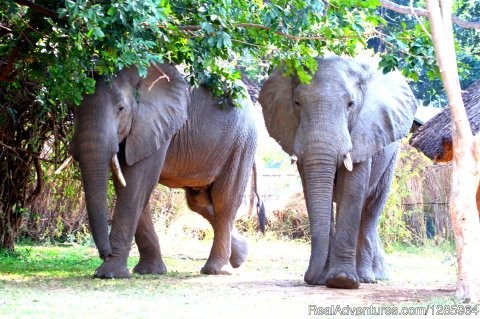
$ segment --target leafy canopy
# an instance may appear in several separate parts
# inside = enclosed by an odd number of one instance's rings
[[[296,70],[302,81],[309,81],[309,71],[315,71],[314,57],[327,51],[339,54],[353,55],[359,47],[365,47],[366,35],[384,20],[374,14],[379,0],[333,0],[328,2],[303,0],[255,1],[224,0],[210,1],[188,0],[175,1],[161,0],[136,0],[104,1],[68,0],[64,1],[42,0],[34,2],[58,14],[58,18],[46,16],[32,9],[16,5],[14,0],[7,0],[0,8],[0,21],[14,31],[1,39],[0,52],[8,56],[19,42],[24,46],[21,57],[15,60],[15,69],[29,68],[27,75],[32,81],[40,83],[35,93],[40,100],[53,106],[67,101],[79,104],[83,92],[91,93],[94,89],[93,71],[109,76],[118,70],[135,64],[143,76],[151,62],[168,62],[186,65],[192,85],[206,84],[219,96],[237,97],[244,92],[236,83],[240,76],[239,68],[253,69],[266,68],[284,60],[291,71]],[[38,22],[33,31],[30,25],[31,19]]]

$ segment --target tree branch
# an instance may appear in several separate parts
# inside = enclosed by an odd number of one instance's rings
[[[62,18],[59,18],[59,16],[57,12],[39,5],[27,0],[15,0],[13,1],[19,5],[26,6],[35,11],[43,14],[50,17],[60,20],[67,21],[68,19],[66,16]]]
[[[413,4],[413,0],[410,0],[410,9],[411,13],[415,16],[415,18],[424,32],[425,32],[431,40],[431,35],[424,25],[422,21],[420,20],[418,15],[415,13],[415,9]]]
[[[12,53],[8,59],[7,64],[4,68],[0,68],[0,81],[13,82],[16,74],[16,71],[12,72],[13,64],[18,55],[20,51],[20,46],[17,44],[13,49]]]
[[[289,39],[294,41],[313,40],[326,40],[325,36],[295,36],[279,31],[274,31],[274,33],[281,36]],[[238,23],[233,25],[234,27],[243,28],[254,28],[266,30],[271,30],[271,28],[260,24],[246,23]],[[185,31],[198,31],[202,29],[200,26],[190,25],[185,26],[178,26],[178,29]],[[371,32],[362,33],[365,36],[371,35],[375,34],[375,30]],[[341,36],[340,38],[352,38],[356,36]]]
[[[389,9],[396,12],[404,14],[409,15],[413,14],[417,16],[427,17],[428,19],[428,14],[427,10],[423,9],[415,8],[410,8],[410,7],[397,4],[392,1],[388,0],[379,0],[382,7]],[[480,22],[471,22],[461,19],[454,15],[452,15],[452,21],[459,26],[463,28],[472,29],[480,29]]]
[[[38,196],[42,191],[44,187],[44,176],[42,168],[40,164],[40,161],[38,157],[35,157],[33,160],[37,176],[37,183],[35,188],[26,201],[27,205],[31,204]]]
[[[5,30],[2,32],[7,33],[13,33],[13,30],[1,24],[0,25],[0,29]]]

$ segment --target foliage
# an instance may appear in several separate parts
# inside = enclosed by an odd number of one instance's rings
[[[242,70],[258,79],[265,75],[268,69],[284,62],[287,67],[286,73],[296,73],[302,82],[308,82],[316,66],[314,57],[328,53],[354,55],[366,46],[367,39],[376,34],[375,27],[385,29],[386,20],[375,14],[379,0],[332,0],[327,2],[308,0],[249,1],[229,0],[202,1],[198,0],[133,0],[107,1],[37,0],[34,4],[27,0],[5,0],[0,5],[0,80],[2,84],[0,95],[0,199],[0,246],[13,249],[13,240],[29,196],[28,187],[35,175],[39,186],[43,178],[38,163],[41,159],[40,152],[45,142],[54,139],[57,166],[66,156],[66,143],[71,133],[72,109],[79,104],[84,93],[92,93],[95,88],[95,75],[112,76],[117,70],[135,65],[143,76],[151,63],[164,62],[183,65],[191,85],[207,85],[226,104],[226,99],[237,99],[246,93],[238,82]],[[417,29],[404,28],[400,35],[390,33],[392,48],[383,66],[388,69],[399,65],[396,50],[404,48],[409,39],[418,38],[417,44],[409,46],[408,51],[416,50],[415,54],[407,55],[409,75],[414,77],[422,65],[430,65],[429,44]]]
[[[455,241],[445,241],[438,243],[432,240],[427,240],[424,244],[420,246],[410,245],[402,243],[395,243],[391,245],[391,249],[397,253],[401,254],[405,254],[416,255],[424,257],[434,257],[442,255],[447,260],[452,258],[452,264],[455,254],[456,254]]]
[[[246,93],[239,84],[241,61],[266,68],[285,60],[290,67],[296,68],[302,80],[309,80],[309,75],[304,67],[311,70],[314,66],[312,57],[327,50],[337,53],[353,54],[357,45],[365,42],[361,34],[373,25],[376,19],[366,18],[378,1],[334,1],[330,7],[319,1],[303,1],[249,2],[233,0],[209,1],[188,0],[171,2],[164,0],[141,0],[105,1],[38,0],[34,3],[40,10],[28,1],[20,1],[30,6],[18,6],[14,0],[6,0],[0,4],[0,79],[2,86],[0,93],[0,199],[0,246],[12,249],[17,230],[26,206],[40,192],[44,177],[40,167],[42,146],[49,140],[54,140],[55,164],[59,164],[66,156],[66,144],[71,133],[72,107],[80,103],[83,93],[93,93],[96,73],[109,77],[119,69],[135,65],[143,76],[149,63],[166,62],[184,65],[191,83],[195,85],[206,84],[216,95],[235,99]],[[321,41],[298,41],[289,37],[311,36],[321,34]],[[38,190],[29,195],[29,185],[36,176]]]
[[[379,222],[378,230],[383,243],[387,250],[391,249],[396,244],[405,244],[409,245],[424,244],[426,241],[424,224],[422,224],[423,228],[418,233],[411,224],[419,220],[423,222],[424,218],[423,206],[419,205],[405,205],[405,200],[411,197],[411,193],[417,191],[413,187],[411,181],[415,178],[421,178],[422,171],[425,166],[425,161],[429,162],[425,157],[416,150],[408,145],[408,137],[403,139],[400,152],[390,190],[384,209]]]
[[[410,191],[407,185],[407,180],[413,175],[418,174],[418,171],[412,169],[412,163],[406,159],[406,165],[398,165],[390,188],[390,192],[386,202],[384,210],[380,218],[378,229],[379,234],[384,246],[388,249],[394,243],[411,243],[412,239],[412,233],[408,230],[407,225],[403,217],[405,212],[402,203],[402,198],[409,196]],[[402,160],[410,155],[402,152],[399,156],[400,157],[399,162],[405,162]]]
[[[27,206],[22,215],[22,222],[18,232],[20,239],[27,238],[36,242],[57,242],[86,243],[91,240],[88,226],[84,200],[82,192],[82,186],[78,176],[78,170],[70,169],[63,170],[59,175],[54,173],[55,168],[50,161],[44,161],[41,163],[42,169],[45,173],[44,178],[45,184],[42,192],[33,200]],[[43,152],[42,157],[45,159],[51,159],[51,154],[47,152]]]
[[[411,15],[405,15],[379,7],[378,12],[388,23],[379,27],[377,36],[369,40],[369,46],[382,55],[382,60],[380,64],[386,71],[396,68],[402,70],[403,74],[415,81],[410,84],[416,97],[425,101],[425,104],[433,104],[439,107],[443,107],[447,101],[444,89],[438,69],[433,67],[436,63],[430,38],[424,30],[430,30],[428,19],[424,17],[415,17]],[[464,29],[454,24],[460,81],[462,88],[466,88],[476,80],[480,78],[480,50],[478,44],[480,40],[480,31],[473,29]],[[463,0],[455,2],[456,7],[454,11],[459,18],[469,21],[477,20],[480,15],[480,1],[473,1]],[[410,6],[410,0],[396,0],[395,3],[406,6]],[[419,3],[424,6],[424,0]]]

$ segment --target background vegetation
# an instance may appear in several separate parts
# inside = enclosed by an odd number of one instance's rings
[[[233,98],[246,93],[235,84],[241,70],[259,84],[270,69],[282,61],[304,81],[309,81],[309,71],[314,71],[313,57],[329,53],[354,55],[369,47],[383,54],[381,65],[385,70],[397,68],[416,81],[413,85],[419,97],[427,101],[443,101],[436,74],[430,41],[415,18],[396,14],[379,7],[379,0],[283,1],[238,1],[234,0],[210,1],[187,0],[171,2],[166,0],[80,1],[62,0],[5,0],[0,6],[0,247],[13,251],[17,235],[43,241],[82,241],[86,233],[84,210],[76,170],[56,176],[52,172],[67,157],[73,110],[80,103],[83,93],[93,93],[96,75],[111,76],[116,70],[135,65],[143,75],[151,62],[169,62],[183,65],[192,85],[206,84],[219,96]],[[457,28],[458,49],[461,57],[465,84],[479,76],[478,31]],[[458,17],[468,19],[480,15],[479,2],[456,1]],[[404,175],[397,180],[398,196],[406,195],[402,188]],[[163,191],[162,200],[182,196],[174,192]],[[162,216],[175,210],[167,202],[165,209],[160,209]],[[398,205],[398,198],[390,200],[389,205]],[[399,219],[389,218],[398,221],[394,227],[402,227]],[[390,234],[388,226],[381,230]],[[421,17],[420,22],[428,26],[427,22]],[[406,5],[407,0],[397,2]]]

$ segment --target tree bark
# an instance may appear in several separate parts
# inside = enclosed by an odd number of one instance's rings
[[[397,4],[393,1],[387,0],[380,0],[380,5],[383,7],[399,13],[406,14],[413,14],[419,16],[428,17],[428,11],[423,9],[417,8],[413,8],[409,6],[405,6]],[[454,23],[463,28],[480,29],[480,22],[465,21],[454,15],[450,17]]]
[[[479,183],[479,167],[480,151],[478,146],[479,142],[473,135],[469,123],[461,95],[454,45],[451,15],[452,11],[452,0],[427,0],[427,7],[435,53],[447,95],[452,116],[453,166],[451,179],[452,183],[450,198],[450,213],[455,234],[457,261],[457,298],[475,303],[480,302],[480,254],[478,254],[478,246],[480,242],[480,223],[476,203],[476,193]]]

